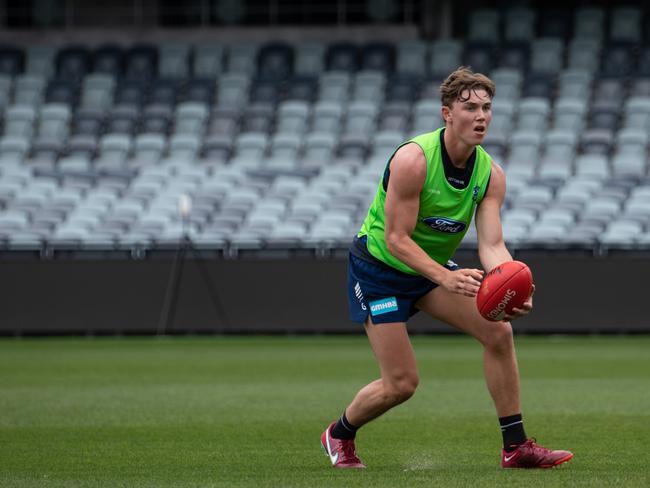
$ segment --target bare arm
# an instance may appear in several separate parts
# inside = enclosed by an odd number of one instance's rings
[[[487,192],[477,209],[475,223],[478,236],[478,245],[479,257],[484,269],[488,272],[498,265],[506,261],[512,261],[512,257],[504,244],[500,214],[500,210],[505,197],[506,185],[505,175],[500,166],[493,162],[492,167],[489,187]]]
[[[489,188],[486,194],[477,209],[476,218],[476,224],[478,239],[479,258],[484,268],[488,272],[501,263],[513,260],[505,245],[500,217],[500,209],[504,201],[506,186],[505,175],[500,166],[493,162]],[[528,300],[523,304],[521,309],[514,309],[512,315],[505,316],[506,320],[511,320],[529,313],[533,308],[532,293]]]
[[[421,191],[426,179],[427,166],[425,157],[420,147],[415,144],[407,144],[398,150],[390,164],[390,177],[385,204],[385,237],[388,251],[399,260],[433,282],[441,285],[453,292],[474,296],[478,290],[482,274],[481,270],[465,269],[452,272],[432,259],[411,237],[417,223]]]

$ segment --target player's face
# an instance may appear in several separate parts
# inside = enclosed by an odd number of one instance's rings
[[[462,93],[458,100],[453,103],[451,109],[448,109],[448,113],[443,114],[447,123],[447,127],[453,127],[454,132],[459,139],[469,145],[477,145],[482,143],[487,133],[488,128],[492,118],[492,100],[486,91],[482,89],[468,90]]]

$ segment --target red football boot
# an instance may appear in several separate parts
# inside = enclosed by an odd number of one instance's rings
[[[356,455],[355,448],[354,439],[336,439],[330,436],[330,430],[336,422],[332,422],[323,433],[321,436],[321,445],[329,457],[334,468],[365,468],[365,466]]]
[[[571,452],[562,450],[550,450],[537,444],[535,439],[531,438],[517,447],[514,451],[508,452],[502,449],[501,464],[501,468],[551,468],[568,461],[574,456]]]

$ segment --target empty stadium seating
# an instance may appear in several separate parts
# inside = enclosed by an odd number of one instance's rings
[[[492,125],[485,146],[507,173],[509,191],[503,214],[505,238],[513,245],[560,245],[647,246],[650,241],[650,200],[648,165],[650,118],[650,76],[638,9],[586,7],[570,17],[561,12],[536,12],[529,9],[477,10],[468,18],[467,38],[364,43],[342,42],[195,44],[186,43],[88,46],[5,48],[0,51],[0,106],[3,110],[0,143],[0,242],[6,245],[155,245],[189,235],[199,244],[228,241],[237,246],[263,246],[278,243],[312,246],[347,243],[362,221],[388,157],[398,144],[416,134],[432,130],[442,124],[437,87],[449,71],[464,63],[489,74],[497,84]],[[178,200],[184,193],[192,197],[192,210],[185,221],[178,212]]]

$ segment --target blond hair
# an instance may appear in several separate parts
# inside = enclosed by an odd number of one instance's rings
[[[481,89],[485,90],[492,99],[496,91],[495,83],[486,76],[480,73],[474,73],[469,67],[461,66],[449,75],[440,86],[441,100],[443,106],[451,107],[454,101],[459,101],[464,102],[471,96],[471,92]],[[465,96],[464,92],[469,92],[469,95]]]

